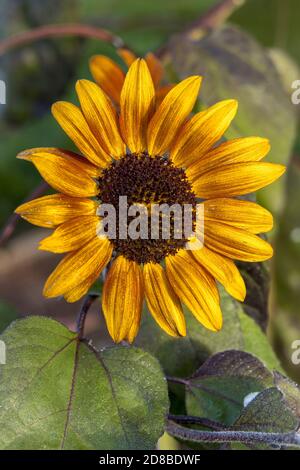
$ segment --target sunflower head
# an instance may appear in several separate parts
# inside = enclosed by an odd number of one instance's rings
[[[218,144],[237,112],[237,101],[231,100],[223,101],[191,116],[199,92],[201,77],[193,76],[169,87],[162,99],[159,86],[162,68],[155,59],[136,59],[132,56],[125,56],[130,66],[126,75],[109,59],[96,57],[90,63],[98,84],[81,79],[76,86],[80,107],[64,102],[54,103],[52,110],[55,118],[79,150],[79,154],[56,148],[35,148],[21,153],[18,157],[31,161],[45,179],[58,192],[21,205],[16,211],[25,219],[36,225],[53,229],[53,233],[40,242],[40,249],[67,254],[47,280],[44,291],[47,297],[64,296],[69,303],[79,300],[108,266],[103,289],[102,306],[108,329],[114,341],[133,341],[138,331],[144,298],[150,312],[161,327],[171,336],[185,336],[186,330],[182,304],[186,306],[204,326],[213,331],[220,330],[222,322],[217,281],[223,284],[229,293],[241,302],[245,296],[245,284],[233,260],[261,261],[272,257],[272,247],[258,235],[272,228],[272,215],[258,204],[236,198],[270,184],[284,172],[284,166],[261,162],[271,147],[266,139],[256,137],[240,138]],[[200,250],[190,250],[188,242],[195,236],[196,216],[199,206],[204,214],[204,243]],[[112,207],[115,214],[115,231],[113,235],[102,230],[104,223],[102,209]],[[136,212],[131,211],[132,207],[139,210],[147,223],[142,236],[129,236],[131,224],[137,227]],[[160,213],[152,225],[152,208],[170,207],[167,238],[164,231],[165,213]],[[180,232],[185,211],[174,211],[187,206],[191,209],[191,232]]]

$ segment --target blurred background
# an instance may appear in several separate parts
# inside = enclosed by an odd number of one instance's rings
[[[91,78],[88,68],[89,57],[97,52],[118,59],[115,49],[110,45],[95,39],[74,36],[42,39],[5,50],[1,49],[1,44],[11,36],[49,24],[87,24],[106,29],[121,37],[137,54],[143,55],[150,50],[159,54],[166,67],[166,78],[171,81],[178,80],[192,74],[201,74],[205,78],[200,99],[201,106],[208,106],[221,99],[236,98],[239,102],[239,112],[226,137],[258,135],[271,139],[272,150],[266,159],[288,165],[287,177],[257,194],[257,200],[274,213],[276,225],[270,237],[275,249],[274,259],[267,267],[271,281],[268,335],[286,371],[300,383],[300,367],[291,363],[292,342],[300,338],[300,139],[298,119],[300,106],[291,102],[293,81],[300,80],[300,4],[298,0],[261,0],[235,1],[241,5],[230,14],[214,18],[213,24],[199,26],[198,19],[220,0],[150,0],[6,0],[0,0],[0,77],[6,84],[6,104],[0,104],[0,226],[4,227],[15,208],[42,182],[36,170],[29,163],[16,160],[16,154],[26,148],[48,146],[72,148],[71,143],[50,115],[50,105],[58,99],[76,100],[73,87],[78,78]],[[61,300],[47,300],[42,297],[42,289],[46,278],[57,263],[57,256],[37,251],[38,242],[47,232],[20,221],[12,238],[0,247],[0,329],[15,318],[27,314],[50,315],[73,327],[79,304],[70,305]],[[257,284],[254,288],[257,311],[264,307],[268,281],[261,275],[253,278]],[[95,306],[87,321],[87,331],[93,335],[105,335],[105,328]]]

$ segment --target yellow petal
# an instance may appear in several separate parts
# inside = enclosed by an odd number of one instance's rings
[[[157,87],[162,79],[164,73],[164,69],[161,62],[152,52],[146,54],[145,59],[151,75],[152,77],[155,88],[157,88]]]
[[[196,179],[200,174],[212,169],[217,166],[228,164],[251,162],[258,161],[264,158],[270,150],[270,144],[268,140],[260,137],[248,137],[246,138],[239,138],[227,141],[210,150],[204,155],[187,168],[186,172],[189,178],[192,180]]]
[[[72,303],[77,301],[81,299],[87,293],[89,289],[95,281],[94,276],[90,276],[86,278],[85,278],[74,287],[68,290],[64,293],[64,297],[67,302]]]
[[[171,149],[170,156],[176,166],[188,166],[196,161],[221,138],[229,126],[236,113],[238,105],[237,101],[233,100],[226,100],[218,103],[204,111],[198,113],[185,123],[177,136],[174,144]]]
[[[59,226],[51,235],[40,242],[39,249],[57,253],[61,253],[78,250],[83,245],[87,243],[97,235],[98,226],[100,222],[98,216],[92,215],[94,216],[83,216],[77,217],[66,222]]]
[[[207,247],[227,257],[243,261],[256,262],[263,261],[272,257],[273,253],[271,245],[258,236],[240,229],[220,222],[214,221],[206,220],[204,230],[204,242]]]
[[[244,281],[236,266],[233,261],[215,252],[204,246],[203,245],[202,249],[194,250],[190,252],[195,259],[199,263],[217,280],[224,286],[228,293],[238,300],[240,301],[244,301],[246,294],[246,289]]]
[[[67,151],[54,148],[35,148],[19,154],[18,158],[29,160],[34,164],[43,178],[56,190],[70,196],[77,197],[89,197],[96,196],[99,192],[97,185],[94,179],[99,175],[99,170],[86,160],[72,152]]]
[[[139,314],[134,316],[132,325],[131,326],[128,331],[126,336],[127,337],[123,338],[131,344],[135,339],[138,333],[140,326],[141,321],[142,305],[139,311]],[[142,302],[143,304],[143,300],[142,298]]]
[[[148,131],[148,150],[151,155],[163,155],[170,147],[178,131],[192,110],[196,101],[198,95],[201,82],[201,77],[197,76],[192,76],[180,82],[180,83],[170,90],[151,119]]]
[[[254,202],[236,199],[222,198],[210,199],[204,202],[204,224],[206,219],[215,220],[256,234],[270,231],[273,227],[273,217],[270,212]]]
[[[160,87],[156,90],[156,108],[160,107],[159,106],[171,89],[172,89],[177,85],[173,84],[167,84],[169,85],[164,85]]]
[[[47,280],[43,292],[46,297],[55,297],[67,294],[68,292],[72,292],[71,301],[77,300],[84,295],[99,276],[101,272],[110,260],[113,250],[113,246],[107,238],[99,238],[96,236],[87,244],[78,250],[67,255],[59,264]],[[70,301],[70,296],[66,295],[66,300]]]
[[[72,151],[59,148],[49,147],[42,147],[38,148],[33,148],[22,151],[16,157],[23,160],[31,161],[31,157],[37,155],[41,153],[47,153],[60,156],[67,158],[73,158],[80,162],[84,164],[84,169],[88,175],[92,178],[97,178],[101,174],[101,170],[96,166],[88,161],[80,155]]]
[[[167,276],[174,290],[178,296],[194,315],[200,323],[210,330],[217,331],[221,329],[222,325],[222,315],[219,302],[219,296],[215,281],[211,275],[199,265],[189,252],[185,250],[181,250],[174,256],[168,256],[166,259]]]
[[[193,189],[197,197],[208,198],[213,198],[235,196],[247,194],[258,190],[270,184],[280,177],[285,171],[285,167],[282,165],[263,162],[250,162],[246,163],[225,165],[215,168],[199,176],[193,183]]]
[[[140,323],[141,312],[143,300],[143,281],[142,272],[138,264],[129,260],[122,256],[118,256],[109,270],[103,289],[102,306],[108,330],[111,336],[116,343],[126,339],[133,341],[133,333],[138,331],[136,325]]]
[[[65,132],[83,154],[94,164],[101,167],[105,167],[110,162],[110,158],[101,147],[95,136],[91,131],[80,109],[71,103],[65,102],[57,102],[52,107],[52,114]]]
[[[154,111],[155,101],[155,92],[152,79],[148,67],[143,59],[137,59],[131,66],[127,74],[121,94],[120,111],[120,126],[124,140],[131,151],[138,153],[146,150],[147,144],[146,139],[148,123]]]
[[[48,195],[20,205],[15,211],[18,214],[24,219],[37,226],[49,228],[53,228],[75,217],[86,215],[95,215],[98,205],[96,202],[88,199],[71,197],[61,194],[55,194],[53,195]]]
[[[129,68],[133,62],[137,59],[136,55],[131,51],[129,49],[123,48],[119,48],[117,51],[118,54],[122,59],[127,66]]]
[[[126,152],[126,148],[119,131],[118,126],[117,114],[115,109],[107,95],[103,92],[99,86],[92,82],[87,80],[79,80],[76,85],[76,88],[83,113],[91,130],[106,153],[115,158],[123,156]]]
[[[161,265],[153,263],[146,263],[143,270],[144,276],[144,280],[146,299],[149,310],[161,328],[172,336],[186,336],[186,328],[185,321],[180,301],[176,294],[174,292],[169,282]]]
[[[90,67],[91,73],[94,79],[100,86],[107,95],[112,98],[115,103],[119,104],[121,92],[125,77],[125,75],[121,68],[111,59],[103,55],[94,55],[90,60]]]

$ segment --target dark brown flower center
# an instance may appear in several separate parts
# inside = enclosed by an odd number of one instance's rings
[[[151,157],[146,153],[138,155],[130,153],[119,160],[114,161],[108,168],[103,171],[102,176],[98,179],[99,189],[99,199],[102,204],[110,204],[116,209],[116,236],[112,240],[117,254],[121,254],[127,258],[141,264],[149,262],[161,262],[167,255],[174,254],[180,249],[184,247],[188,239],[188,235],[184,231],[186,218],[184,210],[189,208],[194,223],[196,204],[196,198],[194,193],[183,169],[175,167],[171,161],[161,156]],[[120,219],[120,196],[126,196],[128,207],[133,205],[143,207],[143,211],[146,211],[148,219],[147,237],[135,239],[121,237],[119,225]],[[163,205],[170,207],[182,208],[182,213],[170,211],[169,216],[169,234],[167,239],[164,222],[165,214],[160,213],[156,221],[156,227],[152,227],[154,222],[151,211],[154,205]],[[127,215],[128,228],[135,217]],[[180,235],[177,230],[181,225],[182,229]],[[153,231],[157,233],[153,238]]]

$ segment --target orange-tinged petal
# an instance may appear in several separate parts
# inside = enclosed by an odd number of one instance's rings
[[[51,235],[40,242],[39,249],[57,253],[63,253],[71,251],[75,251],[95,237],[97,236],[98,228],[100,222],[98,217],[94,215],[84,216],[77,217],[66,222],[59,226]]]
[[[164,73],[164,69],[162,64],[161,61],[152,53],[150,52],[146,54],[145,59],[152,77],[155,88],[157,88],[157,87],[162,79]]]
[[[31,162],[31,157],[37,155],[41,153],[49,153],[55,155],[61,156],[67,158],[65,159],[71,158],[75,159],[79,162],[84,164],[84,168],[86,172],[89,176],[93,178],[97,178],[101,174],[101,170],[96,166],[88,161],[85,158],[78,154],[69,150],[64,149],[60,148],[50,147],[40,147],[38,148],[33,148],[24,150],[20,152],[17,156],[18,159],[26,160]]]
[[[89,127],[80,109],[71,103],[65,102],[57,102],[52,107],[52,111],[53,115],[61,127],[74,143],[77,147],[86,157],[89,160],[97,166],[104,167],[110,162],[110,158],[101,147],[99,143]]]
[[[35,148],[22,153],[17,156],[19,158],[31,161],[35,166],[43,178],[56,190],[70,196],[77,197],[89,197],[96,196],[99,191],[95,179],[99,174],[99,170],[86,160],[72,152],[67,151],[54,148]]]
[[[76,88],[83,113],[91,130],[107,154],[115,158],[123,156],[126,152],[126,148],[119,131],[118,126],[117,113],[111,101],[98,85],[88,80],[79,80],[76,85]]]
[[[220,166],[200,175],[193,183],[193,189],[197,197],[208,198],[229,197],[247,194],[258,190],[270,184],[280,177],[284,173],[286,168],[282,165],[263,162],[250,162]]]
[[[238,105],[237,100],[226,100],[218,103],[204,111],[199,112],[186,122],[180,131],[171,149],[170,157],[177,166],[188,166],[196,161],[221,138],[229,126],[236,113]]]
[[[161,265],[154,263],[148,263],[144,265],[143,272],[146,298],[148,307],[152,315],[162,329],[172,336],[186,336],[186,328],[185,321],[180,301],[176,294],[174,292]]]
[[[107,238],[99,238],[96,236],[87,244],[78,250],[67,255],[58,265],[47,280],[43,292],[46,297],[56,297],[72,292],[72,296],[66,296],[66,300],[74,302],[85,294],[98,277],[111,258],[113,249],[113,246]]]
[[[185,250],[181,250],[174,256],[167,256],[166,263],[167,276],[174,290],[178,296],[194,315],[200,323],[210,330],[217,331],[221,329],[222,325],[222,314],[220,308],[218,290],[215,281],[211,275],[199,265],[190,253]]]
[[[257,262],[266,260],[272,257],[273,251],[271,245],[261,238],[254,234],[247,232],[246,231],[223,223],[208,219],[205,222],[205,227],[204,242],[207,247],[219,253],[232,259],[251,262]]]
[[[216,199],[210,199],[204,202],[204,225],[206,219],[216,220],[220,222],[225,223],[250,232],[256,234],[270,231],[273,227],[273,216],[269,211],[256,203],[244,200],[225,198],[218,198]]]
[[[199,175],[218,166],[228,164],[251,162],[259,161],[266,156],[270,149],[270,144],[268,139],[257,137],[248,137],[244,138],[239,138],[227,141],[210,150],[204,155],[187,168],[186,172],[189,178],[192,180],[196,179]]]
[[[155,103],[155,92],[152,79],[146,63],[143,59],[137,59],[131,66],[127,74],[121,94],[120,109],[120,125],[123,138],[129,148],[132,152],[138,153],[146,150],[147,146],[146,140],[148,123],[154,111]]]
[[[211,250],[203,245],[202,249],[191,251],[192,256],[217,280],[224,286],[228,293],[238,300],[240,301],[244,301],[246,294],[246,289],[244,281],[236,266],[233,261]]]
[[[100,86],[107,95],[112,98],[115,103],[119,104],[121,92],[125,77],[125,74],[119,66],[111,59],[103,55],[94,55],[90,60],[90,67],[91,73],[94,79]]]
[[[65,292],[63,296],[67,302],[72,303],[77,301],[81,299],[88,291],[94,282],[95,282],[94,275],[88,276],[90,277],[85,278],[74,287],[73,287]]]
[[[19,206],[15,211],[18,214],[24,219],[37,226],[49,228],[53,228],[73,218],[86,215],[95,215],[98,205],[98,203],[89,199],[81,198],[75,198],[60,194],[55,194],[41,197],[25,203]]]
[[[167,84],[169,85],[164,85],[160,87],[156,90],[156,107],[158,108],[161,103],[164,99],[167,94],[177,85],[173,84]]]
[[[106,278],[103,290],[102,306],[108,330],[111,336],[116,343],[126,339],[133,341],[134,337],[133,333],[136,333],[138,329],[137,326],[140,321],[144,293],[142,272],[138,264],[129,260],[122,256],[118,256],[110,268]]]
[[[178,131],[192,110],[196,101],[198,95],[201,82],[201,77],[197,76],[191,76],[181,82],[169,91],[152,118],[149,125],[148,132],[148,150],[150,155],[163,155],[170,147]]]
[[[137,59],[136,55],[131,51],[129,49],[123,48],[121,48],[117,50],[118,55],[119,55],[127,66],[129,68],[133,62]]]

